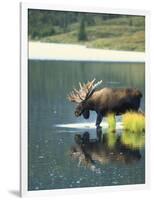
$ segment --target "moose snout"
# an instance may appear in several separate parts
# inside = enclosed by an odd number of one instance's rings
[[[81,112],[77,111],[74,112],[74,113],[76,117],[79,117],[81,114]]]

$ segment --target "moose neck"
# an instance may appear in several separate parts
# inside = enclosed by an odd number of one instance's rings
[[[90,97],[85,101],[84,105],[85,109],[89,110],[93,110],[94,106],[94,102],[93,101],[92,96]]]

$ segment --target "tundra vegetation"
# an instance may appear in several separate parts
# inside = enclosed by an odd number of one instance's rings
[[[143,16],[120,15],[116,14],[105,14],[85,13],[73,12],[51,11],[45,10],[29,9],[28,16],[28,32],[29,40],[45,42],[59,43],[74,44],[82,44],[92,48],[96,48],[111,49],[120,50],[141,51],[145,51],[145,17]]]

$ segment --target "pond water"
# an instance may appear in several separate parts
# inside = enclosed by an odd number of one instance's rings
[[[107,134],[105,127],[97,132],[94,125],[96,118],[96,114],[91,111],[90,119],[86,120],[81,117],[77,118],[74,115],[74,111],[75,105],[69,102],[66,97],[73,87],[78,88],[78,81],[85,82],[94,78],[97,80],[103,80],[102,87],[134,87],[139,88],[143,95],[141,103],[141,107],[144,112],[145,108],[145,65],[142,63],[114,63],[92,62],[56,61],[49,61],[29,60],[28,72],[29,76],[28,85],[28,91],[29,95],[28,102],[28,190],[39,190],[83,187],[121,185],[130,184],[143,184],[145,181],[145,155],[144,144],[137,146],[129,145],[125,145],[121,130],[117,128],[116,134]],[[116,120],[120,124],[120,116]],[[141,136],[138,140],[142,140],[144,138]],[[134,144],[135,139],[132,139]],[[106,122],[104,118],[104,125]]]

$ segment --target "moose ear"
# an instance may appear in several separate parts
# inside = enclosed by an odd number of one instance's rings
[[[83,113],[83,117],[86,119],[88,119],[90,115],[90,114],[89,110],[85,110]]]

